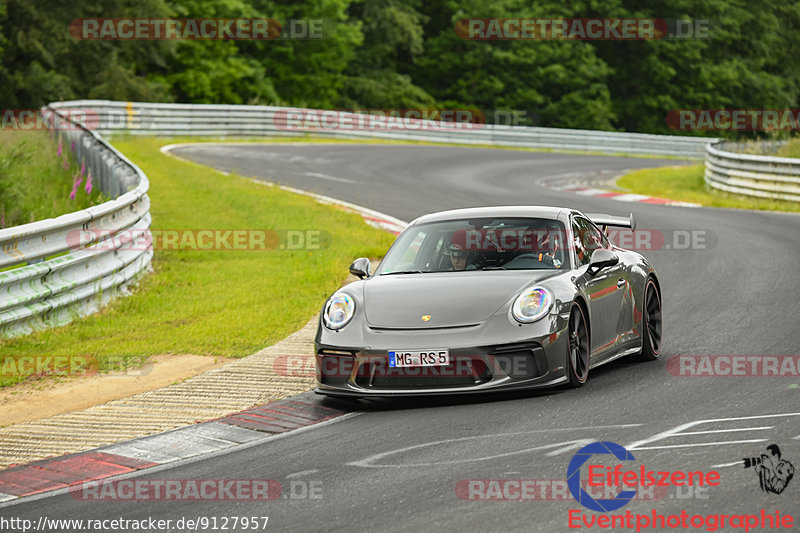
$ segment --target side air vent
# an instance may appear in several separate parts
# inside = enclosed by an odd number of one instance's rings
[[[513,379],[530,379],[542,376],[547,373],[547,360],[544,350],[541,345],[535,342],[530,342],[496,346],[490,353],[501,370]]]

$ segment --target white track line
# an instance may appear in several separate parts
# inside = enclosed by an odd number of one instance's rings
[[[737,417],[713,419],[695,421],[683,424],[645,439],[626,445],[625,448],[629,450],[644,449],[644,445],[671,437],[681,433],[682,431],[701,424],[733,421],[756,420],[771,418],[789,417],[800,416],[800,412],[795,413],[787,413],[768,415],[760,415],[744,417]],[[645,449],[657,449],[651,447]],[[740,428],[731,428],[735,430]]]
[[[583,442],[590,443],[596,440],[576,439],[539,446],[488,456],[483,456],[451,461],[438,461],[431,463],[399,464],[372,464],[377,461],[389,456],[401,454],[413,450],[443,444],[449,444],[471,440],[497,438],[538,433],[548,433],[558,431],[577,431],[597,429],[614,429],[640,426],[643,424],[621,424],[619,425],[593,426],[577,428],[565,428],[534,430],[496,434],[476,435],[423,443],[378,453],[357,461],[347,463],[348,465],[369,468],[399,468],[418,467],[481,461],[521,454],[548,448],[562,447],[557,452],[572,448]]]
[[[686,432],[678,433],[672,436],[700,435],[704,434],[723,433],[749,431],[763,430],[774,429],[775,426],[762,426],[764,427],[742,428],[736,428],[720,430],[712,430],[692,432]]]
[[[305,175],[322,179],[339,182],[352,184],[355,183],[353,180],[338,177],[316,172],[312,172],[306,171],[308,172],[304,172]]]
[[[703,443],[668,445],[645,447],[638,447],[634,450],[655,450],[662,449],[685,448],[691,447],[714,446],[733,444],[754,443],[767,441],[767,439],[752,439],[748,440],[726,441]]]

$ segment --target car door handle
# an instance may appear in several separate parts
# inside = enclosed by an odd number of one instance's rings
[[[625,279],[621,278],[622,279],[619,279],[617,283],[617,287],[620,288],[624,287],[626,284],[626,283]]]

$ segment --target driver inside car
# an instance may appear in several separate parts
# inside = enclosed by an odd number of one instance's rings
[[[449,270],[453,271],[470,270],[474,270],[476,269],[475,265],[470,264],[470,253],[458,244],[450,244],[444,251],[444,255],[448,255],[450,257],[451,267]]]
[[[538,260],[551,267],[558,268],[562,267],[562,262],[559,257],[560,255],[559,250],[560,232],[557,226],[547,226],[544,237],[541,241],[537,255]]]

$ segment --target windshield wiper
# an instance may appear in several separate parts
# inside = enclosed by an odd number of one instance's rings
[[[507,270],[505,267],[501,266],[485,266],[480,269],[482,270]]]
[[[406,270],[404,271],[395,271],[383,273],[380,275],[401,274],[420,274],[424,272],[420,270]]]

